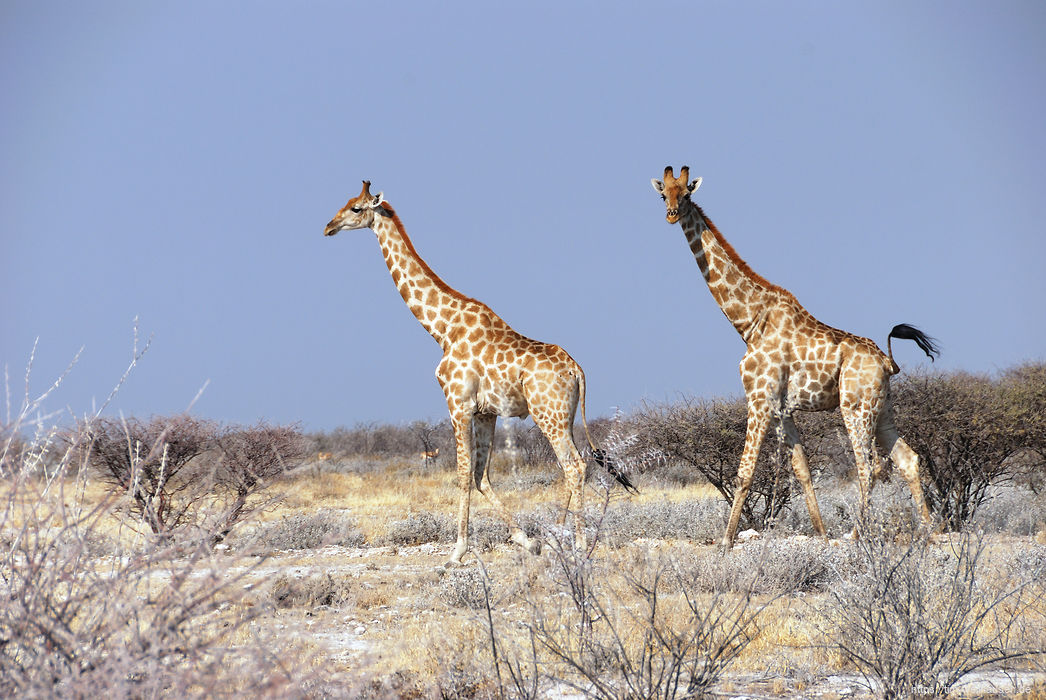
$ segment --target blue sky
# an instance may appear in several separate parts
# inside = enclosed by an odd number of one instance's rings
[[[367,178],[396,207],[419,252],[450,285],[485,302],[523,334],[564,346],[587,371],[589,416],[686,395],[737,395],[743,343],[713,302],[679,229],[665,224],[663,205],[648,183],[670,163],[705,178],[696,200],[757,273],[792,291],[818,319],[880,342],[896,322],[914,323],[942,341],[941,369],[991,372],[1046,355],[1043,223],[1046,219],[1046,4],[1039,2],[579,2],[489,3],[51,2],[5,2],[0,10],[0,355],[17,406],[32,342],[40,338],[29,389],[43,392],[82,345],[83,356],[48,405],[81,414],[104,400],[131,358],[134,318],[152,346],[108,410],[142,416],[182,411],[209,381],[193,412],[228,422],[299,422],[307,429],[446,417],[444,398],[433,376],[441,352],[400,300],[369,230],[322,237],[323,226]],[[894,353],[907,370],[927,364],[914,344],[905,342]]]

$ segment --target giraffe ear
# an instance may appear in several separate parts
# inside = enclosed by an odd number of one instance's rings
[[[662,195],[664,188],[664,183],[656,179],[651,179],[651,183],[656,192]]]
[[[688,192],[692,193],[700,187],[702,180],[701,176],[692,181],[688,187]]]
[[[383,192],[380,192],[376,195],[374,195],[371,205],[373,207],[377,207],[385,201],[384,199]]]

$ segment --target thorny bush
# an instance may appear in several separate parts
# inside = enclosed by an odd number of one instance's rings
[[[1005,372],[998,379],[961,372],[943,374],[915,373],[895,381],[892,387],[898,424],[905,439],[920,456],[928,503],[950,530],[958,530],[972,520],[991,492],[993,486],[1018,481],[1032,485],[1042,483],[1046,459],[1046,363],[1025,365]]]
[[[234,525],[254,509],[257,504],[252,498],[265,489],[273,480],[300,463],[305,455],[305,443],[297,428],[262,424],[250,427],[221,427],[218,423],[182,414],[170,417],[154,417],[148,420],[102,418],[83,423],[69,438],[87,464],[117,493],[129,495],[133,519],[146,523],[154,534],[168,535],[187,526],[203,528],[215,544],[227,537]]]

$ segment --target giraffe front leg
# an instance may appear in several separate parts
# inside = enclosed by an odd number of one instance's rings
[[[769,425],[770,417],[769,411],[764,407],[754,407],[750,405],[746,431],[746,440],[737,474],[737,485],[726,530],[721,545],[723,550],[731,550],[739,523],[741,512],[750,489],[762,442]]]
[[[456,444],[457,472],[457,478],[459,489],[458,532],[456,544],[450,559],[447,563],[448,566],[462,565],[462,559],[469,547],[468,538],[468,528],[471,492],[473,480],[472,463],[472,429],[473,417],[472,413],[456,412],[452,411],[451,418]]]

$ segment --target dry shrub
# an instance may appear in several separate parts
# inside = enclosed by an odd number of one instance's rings
[[[271,482],[299,464],[304,459],[306,452],[305,440],[297,428],[288,426],[275,426],[263,423],[246,428],[237,426],[225,428],[216,439],[215,493],[222,501],[215,530],[215,541],[220,541],[228,535],[235,524],[251,513],[258,506],[251,498],[264,490]]]
[[[357,424],[351,428],[339,427],[327,432],[319,432],[308,435],[312,452],[330,452],[339,458],[356,457],[408,458],[416,456],[421,451],[431,451],[438,447],[443,454],[449,446],[454,446],[453,432],[447,419],[441,422],[415,421],[407,425],[380,424],[375,422]]]
[[[671,464],[688,465],[718,490],[726,502],[732,503],[736,485],[737,471],[745,441],[748,408],[743,399],[702,399],[684,398],[674,404],[646,404],[633,414],[620,420],[608,438],[611,456],[627,471],[649,471],[654,475]],[[741,526],[762,529],[788,504],[791,496],[790,467],[771,431],[761,450],[750,492],[741,512]],[[818,462],[811,462],[811,467],[815,472]]]
[[[409,515],[407,519],[394,521],[389,526],[386,538],[389,544],[409,546],[433,542],[452,542],[456,540],[457,527],[450,516],[424,511],[419,511]]]
[[[861,527],[861,537],[852,544],[856,574],[843,577],[829,589],[828,624],[825,628],[825,643],[862,672],[871,690],[889,699],[919,695],[943,695],[963,677],[976,670],[1021,659],[1043,656],[1042,639],[1024,624],[1045,602],[1042,578],[992,576],[983,561],[987,543],[983,537],[967,533],[953,536],[945,546],[934,546],[928,537],[915,535],[908,544],[898,544],[874,512]]]
[[[6,477],[17,473],[23,470],[23,465],[32,460],[29,454],[30,444],[13,426],[0,425],[0,476]]]
[[[447,543],[457,541],[457,521],[450,515],[433,513],[428,511],[418,511],[409,515],[407,519],[394,521],[389,526],[383,541],[389,544],[403,546],[410,546],[428,543]],[[510,530],[507,524],[500,519],[482,516],[470,518],[469,527],[470,544],[475,551],[488,551],[495,546],[509,541]]]
[[[360,588],[359,581],[350,576],[333,574],[326,572],[322,574],[303,577],[296,577],[280,574],[273,580],[268,589],[268,597],[277,608],[306,608],[329,607],[338,608],[350,603],[356,602]]]
[[[265,611],[242,604],[243,588],[252,565],[230,558],[212,556],[208,541],[184,541],[177,544],[151,535],[140,536],[132,547],[114,542],[107,537],[114,497],[90,508],[83,502],[83,464],[70,483],[55,474],[43,480],[23,472],[12,476],[7,483],[0,528],[7,541],[0,558],[0,695],[7,697],[142,697],[146,696],[207,697],[235,694],[269,697],[293,695],[297,682],[266,647],[251,642],[232,644]],[[98,542],[106,542],[103,556],[98,556]],[[69,471],[67,463],[58,473]]]
[[[361,547],[365,545],[365,536],[359,529],[355,521],[343,512],[329,509],[322,509],[312,514],[297,514],[285,517],[278,521],[266,523],[244,538],[244,546],[255,552],[269,553],[279,550],[304,550],[315,549],[326,546]]]
[[[1009,370],[998,378],[961,372],[947,373],[915,373],[901,376],[892,386],[898,423],[906,440],[920,455],[928,503],[950,529],[958,530],[971,521],[997,485],[1017,482],[1034,486],[1046,467],[1046,364],[1034,363]]]
[[[515,445],[521,460],[525,464],[533,467],[538,466],[556,464],[557,459],[553,450],[547,439],[536,425],[530,425],[524,429],[515,431]]]
[[[833,538],[845,536],[853,531],[856,512],[858,507],[856,490],[853,483],[845,483],[841,481],[827,479],[823,475],[821,481],[815,485],[818,504],[827,536]],[[800,492],[782,512],[773,525],[772,532],[776,535],[794,534],[799,535],[818,536],[813,528],[804,498]],[[904,512],[907,520],[911,521],[911,496],[906,487],[903,493],[890,485],[878,485],[875,494],[875,501],[880,504],[884,502],[896,503]]]
[[[598,568],[594,561],[552,544],[552,576],[563,595],[530,600],[529,656],[507,655],[500,662],[515,689],[538,689],[535,673],[592,698],[641,697],[682,698],[705,695],[758,632],[757,619],[765,604],[755,604],[751,590],[696,595],[666,559],[657,560],[615,576]],[[499,661],[496,629],[492,616],[488,616],[494,660]]]
[[[265,609],[242,600],[253,563],[234,557],[214,557],[208,539],[186,538],[177,543],[150,533],[152,527],[179,517],[177,510],[153,500],[158,491],[136,490],[142,482],[131,475],[128,487],[93,504],[86,498],[90,427],[67,437],[56,450],[58,427],[45,427],[38,417],[34,438],[20,438],[31,416],[45,416],[42,404],[61,378],[36,399],[29,397],[29,370],[26,373],[26,395],[2,445],[4,477],[0,499],[0,680],[0,696],[41,698],[240,697],[277,698],[302,697],[308,674],[282,663],[294,645],[283,645],[283,657],[272,653],[277,646],[252,634]],[[189,433],[180,449],[167,448],[166,466],[184,468],[197,448],[192,426],[185,424],[167,435]],[[124,437],[123,449],[158,468],[149,478],[167,481],[172,473],[152,453],[157,441],[144,442],[136,452]],[[138,508],[145,528],[115,530],[114,506],[121,500]],[[132,362],[117,388],[144,353],[137,348],[137,332]],[[12,450],[17,434],[25,447]]]
[[[440,577],[438,589],[440,598],[443,602],[452,607],[479,609],[487,605],[490,584],[486,577],[486,572],[479,568],[448,569]]]
[[[154,417],[148,420],[103,418],[85,421],[68,438],[82,452],[82,457],[112,489],[114,493],[130,495],[130,513],[134,520],[143,522],[156,534],[171,535],[180,530],[203,530],[214,544],[226,538],[234,526],[259,506],[258,495],[278,477],[301,462],[305,453],[305,443],[297,428],[260,423],[253,427],[224,426],[184,414],[171,417]]]
[[[510,538],[510,530],[508,524],[499,518],[482,516],[469,519],[469,531],[470,545],[475,551],[484,552],[494,549],[497,545],[509,542]]]
[[[498,488],[508,491],[514,490],[547,489],[561,479],[561,472],[557,467],[551,468],[546,463],[534,466],[529,465],[523,469],[516,469],[506,476],[498,479],[497,484]]]
[[[1017,580],[1046,581],[1046,546],[1040,545],[1034,545],[1029,549],[1024,549],[1015,553],[1009,563],[1010,574]]]
[[[826,591],[842,574],[853,569],[850,552],[843,548],[833,547],[819,539],[786,540],[769,537],[749,544],[738,546],[726,553],[706,552],[675,560],[676,580],[693,590],[710,592],[725,591],[748,591],[761,595],[782,595]]]
[[[1020,485],[997,486],[988,489],[983,505],[978,508],[972,520],[972,527],[988,532],[1005,533],[1021,536],[1033,536],[1046,526],[1046,492],[1035,493]]]
[[[691,698],[705,695],[759,631],[757,619],[765,605],[756,603],[751,590],[697,592],[669,557],[655,557],[636,550],[635,561],[625,565],[580,556],[570,545],[570,532],[548,529],[545,554],[541,558],[523,557],[510,582],[493,579],[481,557],[473,568],[446,570],[439,583],[440,597],[448,605],[463,609],[473,621],[452,633],[442,625],[430,640],[436,690],[441,697],[500,698],[536,698],[577,694],[599,698]]]
[[[609,544],[622,545],[639,538],[695,540],[701,542],[714,542],[721,534],[726,524],[726,513],[724,504],[720,500],[703,499],[683,502],[658,501],[643,503],[624,502],[610,504],[602,523],[602,535]]]
[[[143,521],[155,534],[167,533],[190,522],[195,505],[211,491],[213,479],[188,466],[195,458],[214,447],[218,434],[217,423],[184,415],[169,417],[155,417],[149,420],[101,418],[83,422],[69,439],[84,452],[84,458],[113,489],[115,493],[127,493],[131,499],[131,511],[135,520]]]

